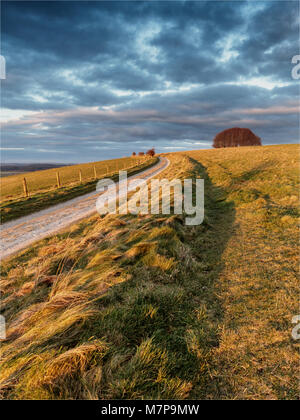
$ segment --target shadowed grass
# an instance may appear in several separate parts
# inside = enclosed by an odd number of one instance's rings
[[[291,338],[292,324],[292,317],[299,312],[298,300],[299,292],[298,278],[299,244],[299,145],[286,145],[209,151],[201,151],[188,153],[193,157],[201,161],[207,168],[211,180],[226,192],[227,199],[233,201],[236,211],[233,235],[230,238],[222,257],[224,266],[217,283],[217,288],[224,313],[224,317],[220,324],[220,344],[214,353],[211,366],[211,381],[207,391],[208,398],[235,399],[299,399],[299,345]],[[202,387],[195,388],[195,395],[202,391]]]
[[[0,375],[4,398],[184,398],[190,395],[194,385],[200,381],[204,384],[209,380],[208,371],[211,348],[219,343],[216,327],[212,320],[215,312],[219,313],[220,309],[213,291],[214,282],[220,269],[217,263],[228,236],[233,218],[232,205],[215,201],[220,193],[207,180],[206,216],[204,225],[189,228],[184,226],[182,216],[107,216],[103,218],[95,216],[59,235],[40,242],[31,249],[24,251],[4,264],[3,291],[3,312],[8,322],[8,341],[2,344],[3,366]],[[171,157],[171,166],[162,174],[169,179],[178,174],[182,177],[206,176],[202,166],[187,157]],[[222,243],[211,230],[214,223],[227,232]],[[21,298],[15,294],[19,288],[24,291]],[[190,243],[200,247],[195,254]],[[217,253],[210,252],[217,244]]]

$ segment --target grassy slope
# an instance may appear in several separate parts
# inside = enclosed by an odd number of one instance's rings
[[[4,292],[2,308],[8,322],[8,339],[2,346],[3,365],[0,374],[3,398],[280,398],[297,398],[298,385],[294,377],[298,366],[296,348],[290,337],[291,317],[297,313],[297,288],[295,279],[297,255],[296,229],[297,203],[297,150],[294,146],[192,152],[192,160],[182,154],[170,155],[171,164],[162,177],[205,177],[205,223],[195,227],[184,226],[180,217],[156,216],[108,216],[102,219],[94,216],[58,235],[40,242],[3,264],[2,288]]]
[[[43,209],[55,204],[67,201],[71,199],[95,190],[96,184],[98,180],[107,176],[114,180],[118,180],[118,173],[113,172],[108,175],[101,175],[96,181],[90,179],[81,183],[75,183],[56,189],[50,189],[46,191],[40,191],[30,195],[30,197],[20,197],[4,201],[0,204],[1,218],[1,223],[3,223]],[[128,175],[132,175],[144,169],[152,166],[157,163],[158,159],[159,158],[155,157],[135,166],[127,169]],[[46,171],[31,172],[30,175],[33,176],[37,173],[39,174]],[[127,161],[130,165],[134,164],[134,158]],[[123,170],[127,168],[125,159],[124,158]],[[84,165],[76,165],[72,168],[82,167]],[[107,161],[103,161],[103,166]],[[114,161],[110,161],[112,166]]]
[[[200,160],[208,169],[208,173],[213,183],[224,190],[228,201],[233,203],[235,210],[235,217],[231,235],[222,255],[222,269],[216,285],[220,303],[223,309],[220,325],[219,345],[214,354],[211,370],[211,395],[221,398],[260,399],[299,399],[299,356],[296,350],[297,344],[291,337],[292,317],[299,312],[298,302],[299,290],[297,278],[299,271],[298,261],[299,255],[298,227],[299,217],[299,146],[294,145],[264,147],[211,151],[191,153],[193,157]]]
[[[86,163],[68,166],[65,166],[28,172],[24,174],[13,175],[0,179],[1,191],[1,201],[12,199],[10,200],[23,197],[23,181],[24,175],[27,181],[27,184],[30,195],[33,195],[40,192],[56,189],[57,185],[56,173],[59,172],[61,185],[65,187],[79,183],[79,171],[81,171],[82,179],[83,182],[89,181],[94,179],[94,166],[96,170],[97,177],[103,177],[107,174],[110,174],[116,172],[120,169],[131,167],[136,165],[136,162],[142,160],[136,157],[126,157],[124,158]]]

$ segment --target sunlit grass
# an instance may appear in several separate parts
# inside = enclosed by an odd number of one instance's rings
[[[51,190],[57,188],[57,181],[56,174],[59,173],[60,182],[62,187],[70,186],[72,184],[79,184],[80,180],[80,171],[84,183],[95,179],[95,174],[98,179],[108,174],[112,174],[120,170],[136,166],[146,158],[138,157],[127,157],[125,158],[108,160],[62,167],[58,168],[53,168],[45,170],[30,172],[24,174],[8,176],[0,179],[1,185],[1,200],[4,200],[18,198],[24,195],[23,188],[23,178],[25,177],[27,181],[28,189],[31,196],[39,192]]]
[[[298,241],[297,231],[298,209],[298,146],[282,146],[199,151],[169,155],[171,164],[160,176],[166,178],[200,177],[205,179],[205,218],[202,226],[184,226],[184,218],[180,216],[156,215],[91,217],[57,235],[39,242],[2,263],[2,311],[8,323],[7,339],[1,346],[2,363],[0,381],[3,398],[50,399],[158,398],[253,399],[296,399],[298,394],[296,374],[298,367],[297,347],[291,336],[291,319],[298,311],[297,299]]]
[[[29,196],[25,197],[23,189],[23,175],[18,175],[2,178],[0,179],[1,187],[1,201],[0,206],[2,223],[43,209],[55,204],[66,201],[94,190],[96,186],[96,182],[101,178],[108,177],[114,180],[118,179],[119,170],[127,170],[128,175],[132,175],[137,172],[153,165],[158,161],[158,157],[148,158],[149,157],[135,158],[132,157],[92,163],[39,171],[31,172],[25,174],[29,191]],[[56,170],[60,175],[61,186],[57,189]],[[82,181],[79,180],[79,170],[81,173]]]

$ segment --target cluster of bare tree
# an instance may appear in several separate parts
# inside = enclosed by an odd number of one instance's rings
[[[151,149],[149,149],[146,153],[144,152],[140,152],[139,151],[138,156],[144,156],[145,154],[151,156],[151,157],[155,155],[155,149],[153,148]],[[134,153],[133,151],[132,156],[136,156],[137,155],[135,151]]]
[[[213,142],[213,148],[231,147],[246,146],[252,146],[250,145],[256,146],[261,145],[261,139],[253,133],[250,129],[246,128],[240,128],[237,127],[233,128],[227,129],[217,134]]]

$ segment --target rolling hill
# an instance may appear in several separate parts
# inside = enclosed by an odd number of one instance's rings
[[[289,399],[298,399],[298,345],[291,337],[291,318],[298,313],[298,286],[297,281],[299,248],[297,224],[299,219],[299,147],[294,145],[205,150],[167,154],[171,164],[159,177],[168,179],[203,178],[205,182],[205,218],[200,226],[186,226],[181,215],[126,215],[92,216],[58,234],[41,241],[2,263],[2,312],[7,321],[7,339],[1,344],[2,364],[0,379],[2,398],[31,399]]]

